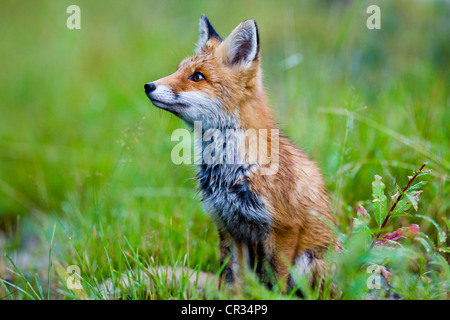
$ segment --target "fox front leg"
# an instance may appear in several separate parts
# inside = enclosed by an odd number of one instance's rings
[[[220,253],[219,257],[220,263],[220,267],[223,268],[220,275],[219,288],[221,288],[225,284],[235,284],[238,278],[238,258],[234,249],[234,242],[231,236],[228,232],[223,230],[219,230],[219,247]]]

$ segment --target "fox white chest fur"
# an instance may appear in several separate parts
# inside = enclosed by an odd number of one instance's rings
[[[271,216],[263,202],[262,196],[252,191],[248,181],[249,177],[253,175],[257,169],[257,164],[248,162],[245,158],[236,156],[244,141],[241,136],[241,131],[228,130],[228,132],[222,132],[220,139],[210,142],[201,141],[202,150],[212,150],[213,160],[199,165],[199,170],[196,177],[199,182],[199,188],[206,210],[211,213],[220,228],[227,231],[236,239],[245,243],[264,241],[268,234],[271,222]]]
[[[324,221],[334,222],[320,170],[305,154],[282,135],[266,136],[259,132],[277,132],[261,78],[259,35],[255,20],[247,20],[238,25],[225,40],[218,35],[206,17],[200,18],[200,36],[195,55],[182,61],[174,74],[145,85],[145,92],[155,106],[168,111],[180,118],[192,129],[197,122],[202,124],[202,138],[197,142],[203,151],[209,148],[209,161],[204,160],[198,167],[199,189],[206,209],[217,223],[220,240],[220,264],[226,264],[221,279],[226,282],[239,283],[240,275],[247,270],[255,270],[258,277],[269,286],[281,282],[291,288],[294,284],[292,274],[307,276],[311,284],[315,284],[325,269],[323,255],[332,241],[330,229]],[[253,160],[254,153],[245,149],[245,145],[254,143],[261,149],[269,148],[276,161],[276,170],[267,173],[262,162]],[[258,139],[252,140],[243,132],[257,132]],[[209,130],[213,130],[218,135],[203,139]],[[226,130],[238,130],[230,135]]]

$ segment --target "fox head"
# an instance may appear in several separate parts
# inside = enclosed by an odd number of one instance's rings
[[[175,73],[155,81],[145,84],[145,92],[155,106],[168,111],[185,121],[189,127],[192,127],[195,121],[201,121],[203,128],[225,129],[230,128],[257,128],[263,126],[261,120],[267,113],[266,107],[267,103],[261,79],[260,58],[260,48],[258,30],[255,20],[247,20],[239,24],[224,41],[203,14],[199,24],[200,37],[197,43],[196,53],[191,57],[187,58],[180,63]]]

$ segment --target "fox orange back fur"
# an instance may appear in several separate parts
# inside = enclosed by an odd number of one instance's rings
[[[324,268],[323,256],[332,241],[331,231],[326,222],[334,223],[323,179],[319,169],[303,152],[282,135],[264,135],[260,132],[278,132],[261,78],[260,55],[260,46],[257,26],[254,20],[247,20],[238,25],[225,40],[217,34],[206,17],[200,18],[200,36],[195,55],[182,61],[174,74],[145,85],[145,92],[154,105],[178,116],[192,129],[200,122],[203,135],[209,130],[214,130],[227,139],[212,138],[195,141],[201,151],[207,147],[206,141],[218,148],[212,154],[212,160],[200,162],[197,177],[200,191],[205,207],[217,224],[220,238],[220,262],[226,265],[221,275],[224,282],[237,283],[245,270],[253,270],[269,287],[280,281],[289,287],[294,285],[293,274],[307,276],[313,285]],[[266,172],[267,166],[258,159],[254,162],[255,152],[245,147],[254,142],[260,148],[272,150],[270,156],[274,170]],[[251,141],[250,136],[241,132],[256,132],[256,138]]]

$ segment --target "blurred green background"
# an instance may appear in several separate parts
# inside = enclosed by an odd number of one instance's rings
[[[65,264],[78,263],[95,272],[105,260],[105,247],[113,252],[123,247],[126,239],[148,255],[165,259],[170,252],[194,252],[190,259],[202,261],[204,270],[217,270],[217,234],[195,193],[194,167],[173,165],[170,154],[175,142],[170,141],[171,131],[185,126],[181,120],[152,106],[142,89],[145,83],[173,73],[181,59],[192,54],[198,37],[198,20],[203,13],[224,39],[242,20],[252,18],[257,21],[260,35],[264,80],[277,121],[286,134],[315,160],[323,171],[341,232],[347,232],[357,202],[370,207],[371,183],[375,174],[381,174],[390,192],[407,183],[406,177],[426,160],[433,171],[421,197],[420,213],[442,222],[438,217],[449,216],[449,93],[450,5],[448,1],[172,1],[0,1],[0,237],[2,253],[30,249],[27,239],[34,236],[48,238],[56,224],[56,257]],[[372,3],[381,7],[381,30],[368,30],[366,9]],[[73,3],[81,8],[81,30],[68,30],[66,8]],[[123,262],[119,253],[111,258],[118,267]]]

